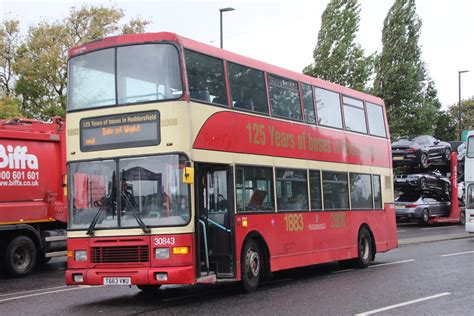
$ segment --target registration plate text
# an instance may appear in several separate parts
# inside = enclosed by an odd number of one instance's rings
[[[131,278],[129,277],[104,277],[103,282],[104,285],[131,285]]]

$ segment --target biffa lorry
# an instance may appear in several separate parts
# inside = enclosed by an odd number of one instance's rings
[[[0,120],[0,265],[10,276],[19,277],[29,274],[39,264],[47,262],[52,257],[66,255],[66,239],[67,207],[64,120],[56,116],[51,124],[33,120],[14,119],[10,120]]]

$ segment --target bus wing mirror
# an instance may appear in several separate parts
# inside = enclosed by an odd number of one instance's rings
[[[189,184],[193,184],[194,182],[194,168],[192,167],[185,167],[183,171],[183,183]]]

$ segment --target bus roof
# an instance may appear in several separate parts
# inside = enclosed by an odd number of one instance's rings
[[[128,34],[103,38],[71,48],[68,55],[72,57],[89,52],[109,47],[121,46],[133,44],[137,44],[154,43],[160,41],[174,41],[185,48],[232,62],[240,64],[280,76],[334,91],[343,94],[381,105],[384,104],[382,99],[375,96],[371,95],[318,78],[311,77],[303,74],[266,63],[209,45],[169,32],[161,32],[157,33]]]

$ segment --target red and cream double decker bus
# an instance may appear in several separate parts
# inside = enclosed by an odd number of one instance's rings
[[[392,183],[391,148],[383,101],[379,98],[248,58],[170,33],[151,33],[105,38],[71,49],[69,63],[67,144],[69,204],[67,285],[136,285],[143,290],[154,290],[165,284],[190,284],[240,280],[246,291],[253,291],[263,277],[274,271],[338,260],[366,268],[378,252],[385,252],[397,246]]]

